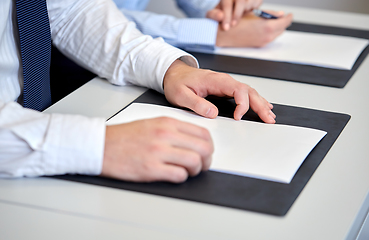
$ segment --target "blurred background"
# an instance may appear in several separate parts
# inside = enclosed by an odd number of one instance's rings
[[[324,9],[331,10],[344,11],[369,14],[369,0],[264,0],[264,3],[276,4],[280,4],[292,6],[299,6],[304,7]],[[174,16],[180,17],[184,16],[178,9],[177,11],[176,5],[174,0],[151,0],[151,1],[147,9],[148,10],[158,13],[176,15]],[[162,8],[164,3],[166,7]]]
[[[90,72],[79,67],[74,63],[66,58],[55,48],[53,48],[52,53],[51,79],[56,79],[51,82],[52,96],[53,102],[56,102],[94,77],[95,75]],[[369,0],[263,0],[264,3],[277,4],[292,6],[324,9],[369,14]],[[185,16],[181,11],[177,9],[175,0],[151,0],[146,10],[162,14],[169,14],[178,17],[183,17]],[[64,70],[69,68],[69,71]]]

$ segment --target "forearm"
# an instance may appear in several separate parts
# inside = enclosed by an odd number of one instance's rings
[[[111,1],[99,0],[83,0],[79,1],[71,0],[68,1],[48,0],[48,6],[53,42],[63,53],[81,65],[102,77],[106,78],[113,83],[119,85],[123,85],[128,83],[148,87],[162,92],[162,81],[167,69],[176,59],[180,57],[190,65],[196,66],[196,60],[188,56],[188,54],[165,43],[160,39],[153,39],[150,36],[144,35],[135,28],[135,24],[127,20]]]
[[[134,11],[121,9],[124,15],[130,20],[136,23],[138,29],[145,34],[155,37],[161,37],[170,44],[184,49],[189,48],[213,48],[215,45],[218,23],[209,19],[187,19],[189,18],[179,19],[169,15],[155,14],[155,13],[140,11]]]
[[[30,177],[46,175],[53,175],[70,173],[73,174],[86,174],[95,175],[100,174],[102,166],[104,145],[105,127],[105,123],[103,119],[95,118],[88,118],[80,116],[53,114],[46,114],[31,110],[22,108],[19,104],[12,102],[4,104],[0,99],[0,177],[21,177],[25,176]]]

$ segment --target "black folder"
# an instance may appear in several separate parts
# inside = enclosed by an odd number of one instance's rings
[[[149,183],[135,183],[93,176],[71,175],[55,176],[55,178],[108,187],[128,190],[187,200],[227,207],[264,213],[281,216],[285,215],[338,137],[350,118],[350,115],[296,107],[274,104],[274,111],[277,116],[277,124],[285,124],[304,127],[308,127],[323,130],[328,133],[312,151],[305,160],[292,180],[290,184],[286,184],[246,177],[211,171],[203,172],[181,184],[175,184],[163,182]],[[213,97],[207,98],[214,103],[218,108],[221,116],[232,118],[235,105],[234,100]],[[140,103],[146,103],[170,106],[164,96],[152,90],[149,90],[133,102]],[[243,118],[244,120],[257,121],[261,121],[254,112],[250,111]]]
[[[282,80],[312,84],[332,87],[343,88],[347,83],[359,67],[369,53],[369,46],[364,49],[351,70],[344,70],[327,68],[289,63],[246,58],[209,54],[195,52],[191,52],[198,60],[201,68],[224,72],[255,76],[268,78]],[[305,32],[320,33],[369,39],[369,31],[327,26],[298,23],[293,23],[288,29],[288,30]]]

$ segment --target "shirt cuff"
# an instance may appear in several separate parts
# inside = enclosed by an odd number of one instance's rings
[[[199,65],[196,59],[191,55],[181,50],[166,43],[160,38],[153,40],[149,47],[146,47],[141,53],[135,64],[135,72],[137,77],[135,82],[132,83],[148,87],[157,91],[164,94],[163,85],[163,80],[167,70],[175,60],[179,59],[186,63],[187,65],[198,68]]]
[[[218,28],[218,22],[208,19],[181,19],[178,30],[178,36],[177,43],[179,47],[186,49],[200,49],[198,48],[204,49],[213,50],[215,46]]]
[[[43,145],[45,169],[45,175],[65,174],[66,173],[76,174],[97,175],[101,173],[102,169],[103,157],[105,142],[105,120],[101,118],[88,118],[83,116],[73,115],[52,114],[51,116],[49,129],[46,138],[44,147]],[[50,168],[53,172],[49,172]]]

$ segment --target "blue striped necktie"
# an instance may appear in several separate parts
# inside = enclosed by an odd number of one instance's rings
[[[36,110],[41,111],[51,105],[50,76],[51,43],[51,37],[49,20],[48,16],[46,0],[16,0],[16,9],[19,33],[20,45],[24,80],[23,101],[23,107],[30,108]]]

